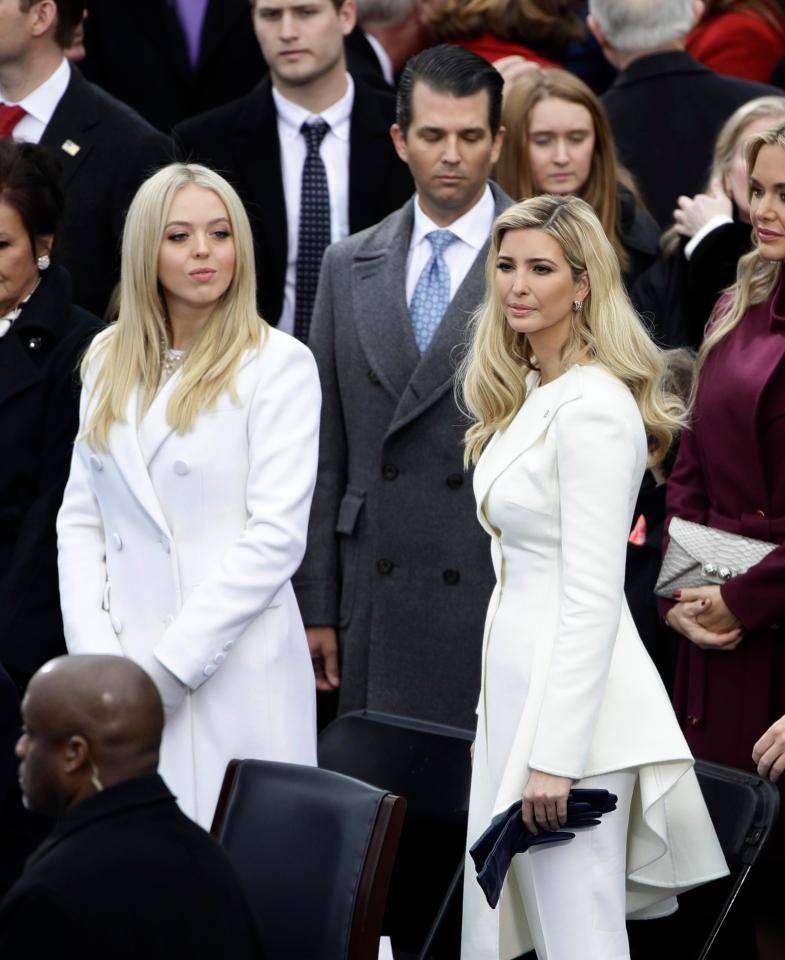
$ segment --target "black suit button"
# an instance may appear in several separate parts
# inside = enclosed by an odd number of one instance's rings
[[[391,560],[385,559],[379,559],[376,564],[378,572],[383,575],[389,575],[393,570],[394,565]]]
[[[374,384],[380,383],[379,378],[373,370],[369,369],[367,372],[367,375],[370,382]]]
[[[30,350],[36,351],[40,349],[42,344],[42,340],[40,336],[33,336],[28,339],[27,345]]]
[[[383,465],[382,472],[385,479],[391,481],[396,479],[399,474],[399,470],[394,464],[388,463]]]
[[[454,570],[445,570],[442,575],[444,582],[449,585],[456,585],[460,579],[460,575],[458,571]]]
[[[463,475],[456,473],[448,475],[446,479],[447,486],[453,490],[457,490],[462,486],[463,482]]]

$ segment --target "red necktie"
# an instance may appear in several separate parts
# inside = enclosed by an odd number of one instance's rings
[[[12,132],[20,120],[26,115],[26,111],[21,107],[17,105],[11,106],[4,104],[0,104],[0,139],[11,139]]]

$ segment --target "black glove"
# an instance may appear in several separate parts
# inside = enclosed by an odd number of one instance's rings
[[[564,842],[574,838],[575,834],[566,830],[552,831],[543,830],[533,835],[523,823],[521,812],[521,801],[516,801],[505,811],[493,818],[490,825],[469,850],[477,871],[477,879],[491,908],[495,908],[499,899],[503,883],[513,857],[517,853],[527,851],[531,846]],[[571,791],[568,797],[565,827],[576,828],[599,825],[601,815],[615,809],[617,797],[605,790],[583,789],[579,788]]]

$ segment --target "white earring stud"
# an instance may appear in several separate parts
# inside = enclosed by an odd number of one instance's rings
[[[45,254],[38,257],[36,263],[39,271],[44,271],[48,269],[51,264],[51,260],[49,255]]]
[[[575,312],[579,311],[582,307],[583,303],[583,300],[577,299],[573,301],[573,308]]]

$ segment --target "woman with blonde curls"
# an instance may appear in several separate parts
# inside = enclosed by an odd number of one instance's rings
[[[224,179],[202,166],[174,164],[157,172],[140,188],[129,210],[124,230],[118,320],[95,339],[84,361],[80,428],[58,524],[61,604],[69,653],[115,653],[133,658],[151,675],[161,694],[166,718],[160,769],[187,815],[209,827],[228,759],[251,757],[306,763],[316,762],[313,677],[305,636],[290,581],[302,558],[317,461],[320,390],[314,361],[305,346],[267,326],[256,312],[253,248],[248,218],[236,193]]]
[[[580,196],[593,208],[620,261],[626,284],[631,285],[642,270],[652,263],[658,252],[658,228],[640,201],[631,175],[618,164],[611,129],[604,109],[598,98],[582,80],[565,70],[545,68],[516,77],[505,92],[502,121],[507,130],[495,174],[499,185],[513,198],[524,199],[543,193]]]
[[[463,960],[509,960],[534,947],[540,960],[623,960],[629,956],[624,912],[641,919],[673,912],[678,892],[727,872],[692,766],[692,758],[656,670],[636,633],[623,593],[626,547],[635,502],[646,462],[662,459],[681,424],[684,406],[661,390],[662,362],[622,289],[617,257],[590,205],[574,197],[540,196],[511,207],[495,221],[488,261],[486,299],[477,312],[472,342],[461,373],[465,403],[474,420],[466,435],[466,460],[476,463],[474,483],[480,521],[489,534],[497,580],[486,621],[468,836],[471,845],[494,816],[518,801],[529,831],[556,830],[564,823],[571,786],[606,788],[618,797],[617,809],[569,841],[514,857],[496,913],[489,909],[476,883],[465,884]]]

